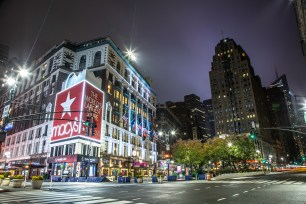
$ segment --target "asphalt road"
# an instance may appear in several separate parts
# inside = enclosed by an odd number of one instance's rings
[[[193,181],[171,182],[160,184],[151,183],[139,184],[96,183],[52,183],[53,190],[49,191],[49,184],[45,182],[43,190],[34,191],[28,188],[14,192],[0,193],[0,203],[78,203],[112,203],[116,204],[135,203],[182,203],[186,204],[211,203],[239,203],[244,204],[253,203],[259,204],[264,203],[271,204],[275,203],[306,204],[306,173],[301,172],[297,173],[290,173],[272,174],[263,176],[249,177],[244,177],[236,179],[230,179],[219,181]]]

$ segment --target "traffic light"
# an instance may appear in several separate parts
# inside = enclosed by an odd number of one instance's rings
[[[305,156],[302,156],[302,160],[305,161]]]
[[[255,134],[252,130],[250,133],[250,139],[254,140],[255,138]]]
[[[87,117],[86,121],[85,122],[85,126],[88,126],[89,128],[90,124],[90,117]]]
[[[96,121],[93,121],[92,126],[92,136],[94,136],[94,130],[97,126],[97,125]]]

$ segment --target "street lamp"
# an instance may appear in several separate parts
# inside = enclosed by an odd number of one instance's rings
[[[161,131],[158,132],[158,135],[161,136],[165,135],[166,139],[165,138],[166,146],[166,151],[170,151],[170,147],[169,140],[170,135],[173,136],[177,133],[173,130],[169,131],[168,133]],[[167,160],[167,165],[168,177],[170,172],[170,167],[171,157],[169,153],[169,158]]]
[[[9,159],[11,154],[8,150],[7,152],[4,152],[5,160],[5,168],[7,171],[8,164],[7,163],[7,159]]]
[[[229,149],[231,150],[231,148],[233,144],[230,142],[228,144]],[[231,151],[229,151],[230,161],[229,162],[231,166]]]
[[[130,49],[125,52],[127,57],[128,57],[128,59],[132,61],[136,61],[136,56],[133,50]]]

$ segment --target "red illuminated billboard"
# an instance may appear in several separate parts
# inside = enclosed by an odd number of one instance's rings
[[[102,119],[103,105],[103,92],[88,82],[87,81],[83,81],[57,94],[56,97],[54,112],[51,141],[56,141],[65,139],[77,136],[85,137],[85,136],[96,141],[101,142]],[[93,121],[96,122],[97,127],[95,129],[93,137],[91,134],[91,126],[90,129],[90,135],[86,136],[88,126],[85,126],[85,122],[88,116],[92,118],[93,116]]]

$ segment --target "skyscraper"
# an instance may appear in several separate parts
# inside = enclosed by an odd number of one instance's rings
[[[297,123],[294,111],[292,100],[289,92],[289,88],[287,80],[286,75],[281,75],[283,76],[277,78],[267,89],[267,100],[268,104],[271,127],[278,128],[286,128],[295,126]],[[298,134],[293,132],[275,129],[271,130],[271,135],[275,149],[279,159],[281,158],[285,159],[286,157],[286,162],[292,163],[298,159],[299,155],[299,149]],[[282,159],[278,162],[282,163]]]
[[[203,105],[205,113],[205,126],[207,133],[208,137],[214,137],[215,135],[215,129],[214,118],[212,104],[212,100],[210,99],[208,99],[203,101]]]
[[[260,78],[255,74],[248,55],[239,44],[238,46],[233,39],[226,38],[220,41],[215,48],[215,54],[213,57],[212,68],[209,74],[210,80],[216,134],[219,135],[228,135],[255,132],[257,141],[261,142],[270,143],[270,137],[269,130],[265,130],[264,128],[269,126],[269,119],[267,115],[266,102],[264,90],[262,87]],[[271,150],[262,150],[264,155],[271,154]]]

